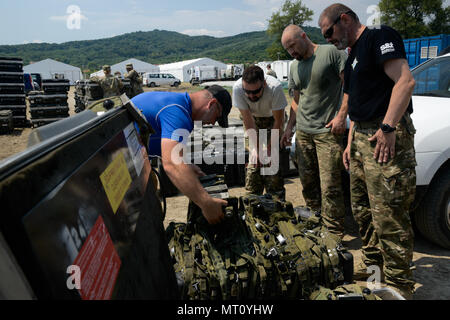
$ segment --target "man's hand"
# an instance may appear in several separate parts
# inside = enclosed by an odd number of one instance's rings
[[[197,176],[201,177],[206,175],[198,166],[194,164],[190,164],[191,169],[192,169]]]
[[[374,160],[378,159],[378,163],[386,163],[389,161],[389,157],[392,159],[395,155],[395,148],[396,132],[384,133],[380,128],[372,137],[368,139],[370,142],[377,141],[377,143],[374,152]]]
[[[284,147],[292,145],[291,144],[292,137],[293,135],[293,131],[291,127],[287,126],[285,131],[281,138],[280,143],[280,148],[284,148]]]
[[[343,163],[346,170],[348,171],[350,167],[350,145],[348,145],[344,151],[343,154]]]
[[[338,135],[343,134],[345,133],[346,125],[346,117],[344,117],[339,114],[337,114],[335,118],[329,122],[326,126],[326,128],[330,128],[331,126],[331,133],[334,134]]]
[[[220,199],[209,197],[209,199],[203,203],[201,207],[203,215],[210,225],[211,224],[216,224],[222,221],[224,217],[223,208],[224,207],[228,205],[227,201]]]

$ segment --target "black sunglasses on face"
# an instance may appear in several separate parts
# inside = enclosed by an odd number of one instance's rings
[[[260,88],[255,90],[251,90],[243,89],[246,94],[248,95],[253,94],[251,95],[256,95],[260,93],[264,85],[263,86],[262,84]]]
[[[331,38],[334,32],[334,27],[341,19],[342,14],[349,14],[353,12],[351,11],[347,11],[347,12],[339,14],[339,15],[331,26],[327,29],[323,35],[325,39]]]

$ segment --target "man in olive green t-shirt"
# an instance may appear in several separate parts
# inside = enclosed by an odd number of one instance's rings
[[[347,112],[346,102],[341,105],[342,99],[342,79],[347,55],[344,51],[339,51],[332,45],[318,45],[313,43],[302,29],[294,24],[285,28],[281,41],[283,46],[295,60],[290,67],[289,88],[294,90],[294,95],[287,127],[281,141],[282,146],[289,144],[296,125],[296,149],[300,178],[303,188],[303,194],[307,207],[314,211],[321,211],[324,222],[330,231],[342,238],[344,234],[344,221],[345,211],[343,191],[341,181],[343,141],[342,135],[345,131]]]

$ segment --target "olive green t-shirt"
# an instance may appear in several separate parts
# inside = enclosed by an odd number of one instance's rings
[[[329,132],[331,129],[325,127],[336,115],[340,108],[342,99],[342,85],[340,74],[344,69],[347,58],[347,54],[343,51],[337,50],[334,45],[319,45],[315,52],[309,59],[299,61],[295,60],[290,66],[289,89],[293,89],[299,91],[299,105],[296,117],[297,129],[312,134]]]

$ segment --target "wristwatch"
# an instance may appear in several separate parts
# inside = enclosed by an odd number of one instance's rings
[[[385,133],[389,133],[395,131],[396,129],[395,127],[391,127],[389,124],[383,123],[382,125],[381,123],[380,129]]]

